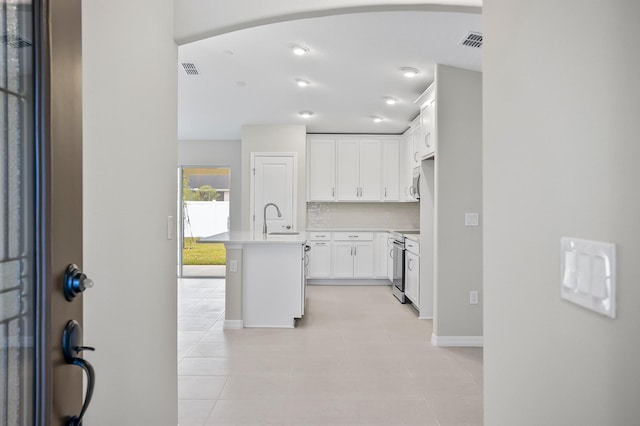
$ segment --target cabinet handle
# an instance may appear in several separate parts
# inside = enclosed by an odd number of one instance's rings
[[[353,245],[350,250],[350,255],[353,256]]]
[[[317,246],[323,246],[327,244],[323,242],[322,242],[318,242],[314,244]]]
[[[413,269],[411,267],[411,261],[414,259],[410,258],[408,260],[407,267],[409,271],[413,271]]]
[[[384,190],[384,196],[386,199],[387,195],[387,187],[385,187]]]
[[[418,162],[417,156],[418,154],[418,152],[414,152],[414,153],[413,157],[415,162]]]
[[[332,197],[335,197],[335,187],[333,187],[332,190]]]
[[[391,249],[389,251],[389,255],[393,260],[394,256],[394,251],[395,250]]]

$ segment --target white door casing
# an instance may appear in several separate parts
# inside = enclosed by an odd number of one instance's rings
[[[251,200],[250,211],[250,232],[255,235],[262,233],[263,227],[264,208],[269,202],[277,205],[281,213],[279,218],[275,207],[269,206],[266,211],[267,225],[268,232],[295,231],[297,227],[296,208],[297,204],[296,189],[296,153],[251,153],[251,175],[250,196]]]

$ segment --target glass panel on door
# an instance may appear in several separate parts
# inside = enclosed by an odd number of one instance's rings
[[[32,63],[32,7],[31,2],[4,0],[0,4],[0,114],[0,224],[3,233],[0,242],[0,425],[33,425],[34,330],[34,211],[33,207],[34,191],[33,177],[34,173],[32,119],[33,100]]]

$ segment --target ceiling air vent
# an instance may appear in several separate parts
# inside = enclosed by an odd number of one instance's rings
[[[187,75],[199,75],[199,71],[195,63],[187,62],[182,62],[181,64],[184,70]]]
[[[465,37],[460,43],[461,45],[470,47],[474,48],[478,48],[482,47],[483,41],[483,36],[481,33],[473,32],[469,32]]]
[[[12,48],[24,48],[32,46],[32,42],[26,39],[19,35],[15,34],[8,33],[4,33],[0,35],[0,42]]]

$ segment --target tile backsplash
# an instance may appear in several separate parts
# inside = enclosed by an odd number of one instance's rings
[[[328,203],[308,202],[307,207],[307,229],[337,229],[341,228],[364,229],[374,228],[403,230],[408,229],[419,229],[419,203],[415,202],[405,203]]]

